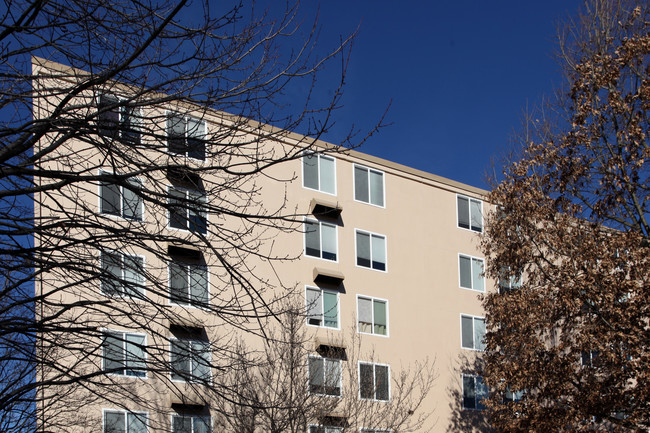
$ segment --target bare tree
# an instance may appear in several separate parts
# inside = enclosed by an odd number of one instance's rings
[[[646,431],[650,426],[650,409],[648,397],[650,341],[648,290],[649,183],[648,140],[650,13],[647,2],[597,0],[585,2],[585,11],[561,32],[561,55],[571,90],[529,124],[520,158],[505,166],[504,177],[489,196],[498,209],[489,219],[482,245],[490,260],[485,274],[500,281],[501,292],[487,295],[484,302],[488,324],[485,377],[493,392],[489,399],[491,420],[500,431]]]
[[[231,402],[246,396],[220,382],[218,373],[240,362],[232,348],[240,331],[264,337],[263,323],[281,312],[279,301],[293,292],[273,276],[273,261],[292,259],[291,255],[276,255],[271,246],[275,236],[296,229],[295,214],[282,193],[262,197],[264,186],[292,180],[292,174],[269,173],[278,164],[300,157],[331,124],[331,115],[340,98],[351,35],[319,55],[315,39],[317,27],[301,28],[297,5],[290,2],[273,11],[260,11],[237,2],[231,7],[187,0],[155,2],[18,0],[5,2],[0,27],[0,99],[3,114],[0,129],[0,258],[0,425],[3,431],[90,429],[99,429],[101,420],[77,409],[110,406],[128,411],[105,415],[104,429],[123,418],[137,426],[146,410],[150,428],[168,428],[168,409],[159,400],[165,392],[184,397],[196,387],[194,405],[218,396]],[[341,72],[327,104],[313,104],[317,73],[334,60],[340,60]],[[285,95],[296,81],[306,89],[300,101]],[[127,379],[144,375],[160,379],[137,383]],[[351,145],[352,134],[340,143]]]

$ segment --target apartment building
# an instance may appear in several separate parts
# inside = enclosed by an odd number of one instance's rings
[[[275,320],[269,313],[279,299],[300,299],[304,354],[303,389],[327,402],[332,411],[301,421],[303,431],[331,433],[352,429],[342,400],[371,402],[375,411],[389,411],[393,405],[410,405],[398,387],[401,373],[425,364],[436,377],[416,411],[430,414],[418,431],[481,431],[487,427],[480,400],[487,390],[477,372],[485,326],[479,295],[496,287],[482,276],[484,261],[478,246],[488,205],[483,201],[486,191],[352,150],[345,150],[295,134],[194,106],[172,103],[128,104],[128,87],[81,91],[75,101],[83,100],[81,118],[90,120],[89,138],[48,136],[39,142],[38,151],[59,139],[61,143],[40,168],[77,174],[77,180],[35,195],[35,215],[51,228],[34,241],[52,257],[79,265],[49,269],[36,282],[37,291],[47,299],[37,314],[45,318],[58,317],[69,329],[54,328],[39,350],[50,362],[38,370],[43,383],[39,413],[40,426],[47,431],[159,432],[192,433],[234,429],[218,399],[232,400],[236,394],[225,381],[235,364],[229,353],[244,342],[262,349]],[[43,70],[44,81],[36,84],[35,117],[45,118],[63,99],[44,89],[57,89],[81,75],[63,66],[35,58],[34,71]],[[370,433],[391,430],[390,425],[353,426]],[[249,170],[272,155],[284,161]],[[223,172],[224,162],[244,169],[235,175]],[[68,386],[63,377],[84,378]],[[212,149],[218,142],[231,153]],[[56,221],[75,221],[77,225],[52,224]],[[228,142],[218,134],[228,129]],[[63,375],[59,365],[70,367]]]

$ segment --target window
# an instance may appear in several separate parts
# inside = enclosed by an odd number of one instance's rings
[[[118,410],[104,410],[104,433],[147,433],[147,424],[148,418],[147,413],[141,412],[129,412]]]
[[[482,276],[484,267],[484,263],[483,259],[468,256],[460,254],[459,257],[459,267],[460,287],[462,288],[475,290],[483,292],[485,289],[484,277]]]
[[[110,95],[101,95],[99,99],[98,110],[98,121],[99,131],[101,135],[114,139],[119,138],[123,142],[129,144],[140,144],[141,134],[139,127],[140,109],[121,102],[117,97]]]
[[[488,396],[487,387],[484,383],[482,376],[462,375],[463,389],[463,409],[476,409],[481,410],[485,409],[482,400]]]
[[[337,261],[337,234],[335,225],[313,220],[305,220],[305,254],[311,256],[333,261]]]
[[[357,299],[358,309],[358,328],[359,332],[379,335],[388,335],[388,309],[387,307],[388,301],[374,298],[358,296]]]
[[[485,319],[483,318],[466,315],[461,315],[461,333],[462,347],[468,349],[472,349],[481,351],[484,350],[485,323]]]
[[[172,113],[168,116],[167,123],[167,130],[168,152],[175,154],[182,155],[201,160],[205,160],[205,145],[206,125],[204,121],[191,117],[184,116],[177,113]]]
[[[523,400],[525,393],[524,391],[516,391],[514,392],[509,389],[507,389],[504,394],[504,402],[506,403],[511,402],[515,402],[515,403],[520,401]]]
[[[482,216],[482,201],[468,197],[457,195],[457,201],[458,227],[478,232],[482,232],[483,227]]]
[[[385,401],[389,401],[389,366],[377,364],[359,362],[359,378],[360,398]]]
[[[183,188],[173,187],[169,187],[169,223],[170,227],[181,229],[204,234],[207,234],[206,196],[203,192],[188,190]]]
[[[592,351],[582,351],[581,354],[581,365],[587,367],[592,367],[597,366],[598,362],[599,352],[595,350],[590,350]]]
[[[141,334],[136,334],[113,331],[106,331],[104,334],[103,347],[103,370],[108,373],[127,376],[142,377],[146,377],[145,342],[145,336]]]
[[[108,215],[113,215],[132,220],[142,221],[143,217],[143,200],[139,193],[142,189],[142,182],[136,178],[130,178],[125,181],[126,186],[120,186],[115,183],[104,180],[100,181],[100,213]],[[111,176],[111,174],[106,172],[101,172],[100,175],[105,176]]]
[[[330,291],[312,287],[306,287],[307,322],[309,325],[335,328],[339,328],[339,298],[337,292]]]
[[[200,264],[187,263],[180,261],[174,260],[169,263],[170,293],[170,300],[174,303],[182,305],[205,306],[209,303],[208,277],[207,266]]]
[[[310,425],[309,428],[309,433],[342,433],[343,431],[343,427],[330,426],[316,425]]]
[[[211,430],[211,418],[208,416],[184,416],[174,415],[172,418],[172,433],[209,433]]]
[[[515,290],[521,287],[522,282],[521,281],[521,277],[515,276],[513,275],[509,277],[505,276],[507,270],[502,270],[502,274],[505,274],[499,280],[499,292],[502,294]]]
[[[142,296],[144,289],[144,258],[140,256],[135,256],[125,255],[114,252],[101,252],[101,259],[102,274],[101,283],[101,291],[106,295],[112,296],[116,295],[135,296]]]
[[[332,157],[321,154],[309,153],[303,157],[303,185],[304,187],[332,194],[336,194],[335,159]]]
[[[310,393],[317,394],[335,396],[341,396],[341,391],[342,369],[341,360],[313,356],[308,357],[309,383]]]
[[[356,247],[357,265],[383,271],[386,271],[386,240],[384,236],[356,230]]]
[[[384,173],[379,171],[355,165],[354,168],[354,184],[355,200],[366,203],[382,207],[384,207]]]
[[[211,359],[210,346],[207,341],[196,340],[184,338],[171,339],[171,374],[172,380],[185,381],[208,381],[211,376]]]

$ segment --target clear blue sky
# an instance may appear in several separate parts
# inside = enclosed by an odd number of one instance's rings
[[[581,4],[581,0],[482,0],[450,1],[329,0],[325,1],[303,0],[301,9],[308,14],[320,7],[320,42],[326,46],[360,25],[359,33],[354,44],[342,108],[336,113],[337,125],[324,139],[340,143],[351,122],[365,130],[376,122],[392,100],[386,120],[392,124],[370,139],[360,150],[367,153],[479,187],[486,187],[485,174],[490,168],[490,161],[504,152],[509,146],[514,132],[520,129],[522,112],[527,104],[532,107],[561,83],[562,77],[555,57],[557,23],[571,14],[575,14]]]

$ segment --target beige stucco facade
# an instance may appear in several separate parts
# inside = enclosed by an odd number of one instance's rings
[[[461,315],[480,319],[483,315],[479,297],[484,291],[461,287],[459,257],[481,259],[479,231],[459,227],[459,197],[475,204],[485,196],[486,191],[351,150],[341,150],[317,141],[312,148],[329,150],[334,163],[335,194],[305,187],[303,160],[297,157],[269,167],[246,182],[255,182],[257,212],[279,212],[295,220],[277,223],[282,227],[259,228],[227,215],[207,214],[208,232],[200,243],[193,232],[171,228],[165,206],[156,206],[156,198],[165,203],[169,184],[164,172],[149,171],[142,184],[149,197],[143,204],[142,221],[126,221],[121,217],[102,215],[100,183],[96,180],[72,182],[53,192],[35,194],[35,214],[44,222],[74,217],[89,222],[60,236],[45,235],[36,239],[37,246],[66,239],[98,239],[96,244],[108,249],[113,241],[118,254],[141,256],[146,269],[143,300],[128,300],[103,295],[97,279],[65,286],[77,274],[65,269],[53,269],[36,280],[37,291],[60,301],[53,307],[40,305],[43,317],[63,305],[85,301],[93,306],[65,310],[91,328],[144,335],[151,363],[143,377],[98,374],[85,386],[59,398],[59,407],[41,406],[42,426],[56,430],[57,416],[75,419],[61,431],[99,431],[105,423],[105,412],[126,410],[147,414],[149,432],[170,430],[172,404],[202,405],[203,386],[172,380],[162,364],[154,364],[153,359],[166,359],[172,326],[203,328],[208,342],[221,341],[222,348],[234,341],[235,330],[210,310],[171,303],[164,286],[151,281],[167,281],[169,270],[165,256],[175,244],[191,249],[196,242],[208,269],[210,299],[227,305],[242,299],[246,292],[235,286],[227,287],[227,274],[206,245],[223,243],[218,234],[244,232],[241,243],[254,242],[256,251],[285,260],[269,261],[255,254],[245,257],[246,272],[251,272],[264,297],[271,299],[293,290],[303,297],[307,287],[324,288],[338,295],[336,327],[305,325],[313,353],[321,345],[340,347],[358,345],[359,361],[372,352],[372,362],[390,366],[391,380],[403,369],[425,359],[435,360],[435,381],[419,411],[433,412],[421,430],[439,432],[472,430],[485,427],[480,410],[463,409],[462,374],[472,374],[477,351],[461,346]],[[58,148],[42,167],[89,174],[120,170],[137,172],[139,156],[114,165],[94,146],[74,138]],[[66,336],[77,344],[89,347],[81,358],[75,350],[58,349],[57,359],[91,375],[103,369],[102,340],[95,334]],[[336,261],[307,255],[303,219],[321,221],[335,228],[336,238]],[[380,300],[386,307],[386,335],[359,333],[358,296]],[[385,271],[357,265],[357,230],[384,240]],[[365,167],[381,178],[383,205],[378,206],[355,199],[355,167]],[[289,155],[300,150],[306,139],[294,133],[276,134],[276,141],[260,143],[267,149],[274,149],[277,155]],[[208,135],[233,124],[225,114],[188,108],[205,122]],[[85,244],[79,247],[73,244],[64,246],[94,270],[101,268],[101,253]],[[142,117],[151,122],[163,122],[172,106],[143,107]],[[168,164],[164,141],[159,151],[153,144],[144,160],[148,166]],[[237,133],[244,145],[241,152],[258,150],[254,127]],[[52,100],[35,98],[35,116],[39,118],[52,109]],[[336,218],[313,215],[314,203],[336,208]],[[224,185],[217,172],[209,170],[198,172],[209,185]],[[244,200],[225,188],[218,196],[207,194],[206,200]],[[141,233],[156,233],[156,237],[130,239],[125,233],[136,226]],[[76,97],[92,108],[96,94],[88,91]],[[66,68],[36,60],[35,69],[62,70]],[[257,336],[243,333],[241,337],[253,346],[262,344]],[[165,127],[151,124],[151,136],[165,134]],[[42,396],[61,392],[59,387],[42,388]],[[41,149],[56,138],[46,137],[38,143]],[[186,158],[188,166],[204,167],[203,163]],[[485,280],[484,290],[494,290],[495,282]],[[43,369],[38,372],[45,378],[56,373]],[[343,384],[344,389],[359,388],[356,384]],[[314,278],[330,276],[326,284]],[[482,202],[480,220],[488,205]],[[49,255],[65,254],[55,248]],[[136,394],[139,398],[131,404],[129,399]],[[53,225],[52,232],[66,228]],[[343,382],[353,380],[344,374]],[[109,240],[101,236],[110,231]]]

